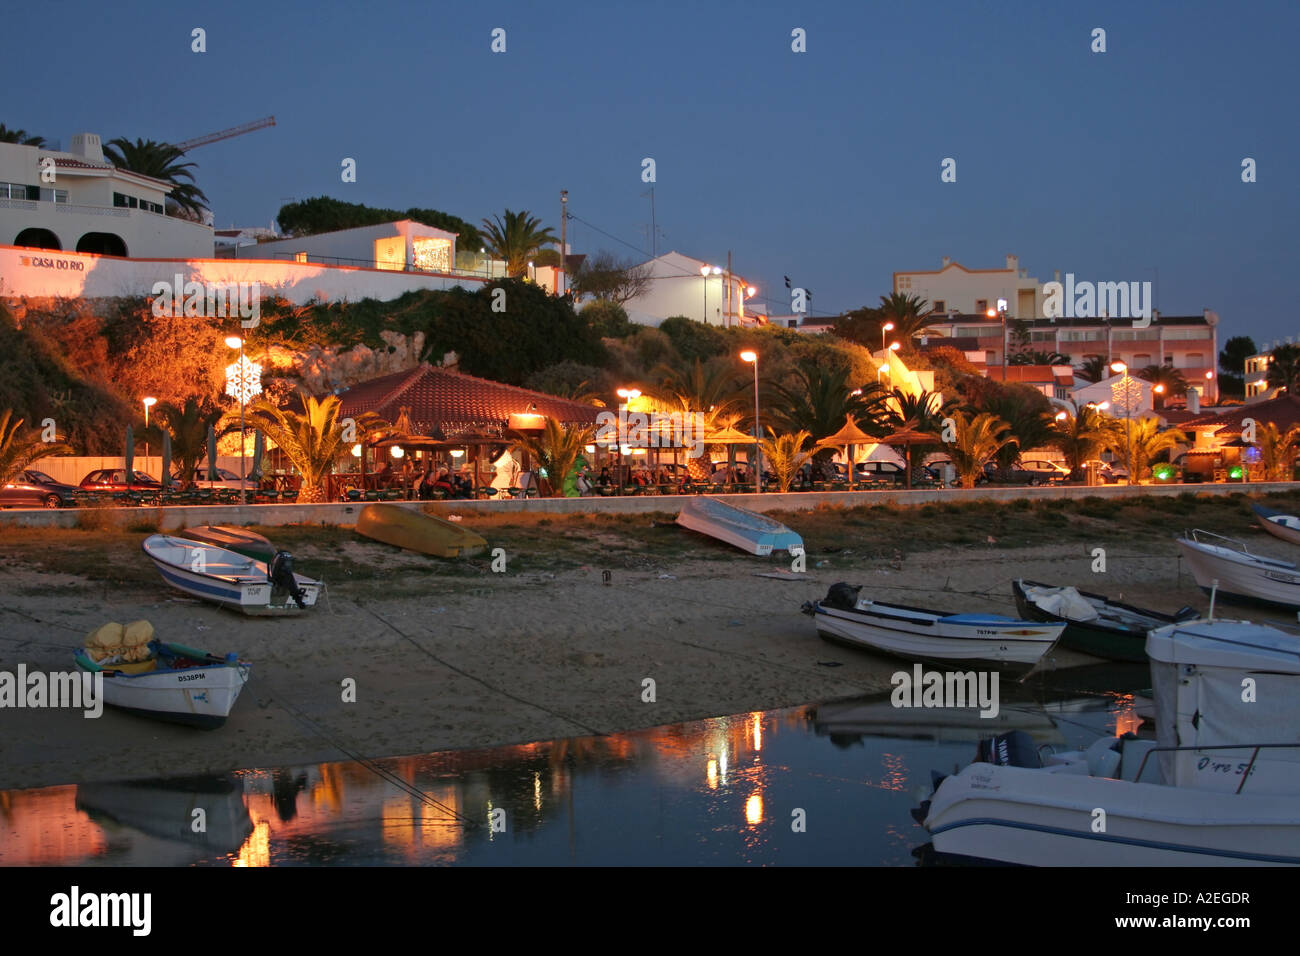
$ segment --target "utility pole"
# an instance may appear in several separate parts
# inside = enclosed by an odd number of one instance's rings
[[[724,327],[729,326],[734,313],[732,297],[732,251],[728,249],[727,284],[727,318],[724,323]]]
[[[556,294],[561,297],[564,295],[567,275],[566,270],[566,255],[567,243],[566,239],[567,233],[567,207],[568,195],[567,190],[561,189],[562,212],[561,219],[561,235],[559,269],[557,273]]]

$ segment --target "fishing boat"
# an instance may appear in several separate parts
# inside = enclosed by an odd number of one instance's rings
[[[1025,865],[1166,866],[1300,865],[1300,645],[1291,634],[1251,622],[1199,620],[1154,629],[1147,638],[1156,707],[1157,740],[1103,736],[1085,750],[1054,754],[1041,763],[1033,742],[1012,732],[981,745],[975,762],[952,776],[938,778],[933,796],[913,812],[932,836],[934,849],[945,855]],[[1256,692],[1246,701],[1241,689],[1248,683]]]
[[[164,534],[154,534],[145,539],[141,548],[153,562],[169,585],[185,594],[251,615],[260,616],[297,614],[315,605],[323,586],[320,582],[295,573],[292,554],[278,550],[269,564],[213,545]]]
[[[712,497],[700,495],[689,498],[680,510],[676,520],[678,525],[735,546],[752,555],[765,556],[772,554],[774,550],[784,550],[795,555],[803,550],[802,537],[783,524],[766,516],[724,503]]]
[[[1231,602],[1258,602],[1300,610],[1300,568],[1295,563],[1253,554],[1238,540],[1197,529],[1188,532],[1177,542],[1198,585],[1206,594],[1217,586],[1219,597]]]
[[[1300,516],[1271,509],[1259,504],[1252,504],[1252,509],[1261,528],[1273,535],[1292,544],[1300,545]]]
[[[73,654],[78,670],[94,675],[102,673],[103,699],[105,704],[143,716],[190,725],[202,729],[214,729],[223,725],[248,679],[251,665],[240,661],[234,653],[221,656],[182,645],[153,639],[141,646],[142,654],[122,654],[118,648],[107,648],[90,643]]]
[[[1050,585],[1018,578],[1011,583],[1019,614],[1028,620],[1068,622],[1059,642],[1064,647],[1110,660],[1146,663],[1145,641],[1149,631],[1158,627],[1200,617],[1200,611],[1186,606],[1171,615],[1110,600],[1102,595],[1078,590],[1074,587]]]
[[[803,611],[813,616],[818,632],[823,638],[883,652],[911,660],[923,660],[946,664],[993,666],[1012,673],[1026,673],[1034,668],[1055,644],[1065,627],[1065,621],[1035,622],[991,614],[954,613],[879,602],[859,596],[862,589],[839,583],[831,586],[825,599],[804,604]]]
[[[487,551],[487,541],[480,535],[457,523],[399,505],[389,504],[372,504],[364,507],[358,516],[355,530],[361,535],[393,546],[434,556],[451,558],[472,556]]]
[[[236,854],[255,828],[246,804],[242,779],[233,773],[218,776],[100,783],[81,783],[76,786],[75,806],[97,822],[105,821],[130,828],[148,836],[190,846],[196,850],[226,854]],[[200,807],[204,810],[204,826],[195,832],[193,810]],[[182,864],[188,861],[182,857],[176,863]]]
[[[206,525],[181,529],[175,532],[175,536],[215,546],[266,563],[271,561],[277,549],[266,537],[236,526],[217,526]]]

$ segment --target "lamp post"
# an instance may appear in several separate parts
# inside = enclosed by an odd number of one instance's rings
[[[756,442],[754,458],[755,480],[755,492],[761,494],[762,489],[761,485],[762,477],[761,453],[758,443],[761,437],[759,411],[758,370],[758,356],[756,352],[751,350],[747,350],[740,353],[740,359],[753,364],[754,374],[754,390],[755,412],[754,434]]]
[[[245,404],[254,396],[261,393],[261,365],[246,361],[243,350],[244,342],[243,337],[231,336],[225,339],[225,344],[232,349],[238,349],[239,353],[237,362],[226,369],[227,388],[226,393],[240,402],[240,461],[241,465],[240,480],[240,500],[246,499],[245,479],[246,475],[245,436]],[[216,462],[209,462],[210,469],[216,467]]]
[[[895,329],[895,324],[891,322],[887,322],[882,327],[882,351],[886,348],[885,342],[887,333]]]
[[[1123,375],[1122,385],[1124,396],[1124,402],[1126,426],[1126,464],[1129,472],[1128,481],[1130,485],[1134,484],[1134,474],[1136,470],[1134,466],[1131,427],[1131,395],[1129,389],[1129,378],[1127,365],[1121,361],[1115,361],[1110,366],[1111,370]]]
[[[145,454],[144,456],[146,463],[145,467],[148,467],[147,460],[149,456],[149,448],[147,434],[147,430],[149,426],[149,413],[150,409],[158,400],[153,397],[146,397],[142,399],[144,407],[145,437]],[[166,485],[166,476],[161,476],[163,481]]]
[[[890,366],[886,363],[881,363],[878,368],[878,385],[881,381],[882,374],[890,371]]]

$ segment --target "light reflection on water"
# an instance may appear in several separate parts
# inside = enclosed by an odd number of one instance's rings
[[[1041,745],[1065,749],[1135,725],[1132,694],[1112,693],[1038,704],[1005,704],[997,720],[981,721],[974,713],[894,709],[886,696],[698,721],[631,733],[368,761],[240,771],[218,778],[75,785],[0,793],[0,865],[363,865],[658,864],[913,865],[912,850],[928,838],[907,812],[929,793],[931,770],[948,772],[969,762],[979,737],[1024,728]],[[195,833],[200,810],[205,829]]]

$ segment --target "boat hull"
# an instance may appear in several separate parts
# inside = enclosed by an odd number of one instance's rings
[[[1145,644],[1149,629],[1177,622],[1179,618],[1110,601],[1101,595],[1079,592],[1082,597],[1103,602],[1111,607],[1119,608],[1150,619],[1149,627],[1131,630],[1092,622],[1066,620],[1066,627],[1060,639],[1061,646],[1105,659],[1122,662],[1145,663],[1147,659]],[[1024,585],[1046,587],[1038,582],[1016,580],[1011,584],[1019,615],[1025,619],[1039,622],[1060,621],[1061,617],[1052,615],[1038,607],[1027,595]]]
[[[931,801],[924,824],[938,853],[977,860],[1036,866],[1265,866],[1300,865],[1300,810],[1292,796],[1218,793],[1034,769],[975,763],[941,782]],[[1095,807],[1105,808],[1105,832],[1094,831]]]
[[[1228,548],[1180,538],[1177,543],[1198,585],[1208,593],[1217,584],[1218,597],[1228,601],[1243,602],[1260,602],[1290,609],[1300,609],[1300,570],[1293,564],[1243,554]]]
[[[1276,537],[1292,544],[1300,545],[1300,517],[1266,508],[1260,505],[1252,505],[1252,509],[1261,528]]]
[[[163,535],[152,535],[141,546],[169,586],[187,595],[253,616],[279,616],[299,614],[315,605],[321,590],[321,583],[297,574],[293,577],[302,591],[304,607],[300,607],[287,592],[274,586],[268,577],[266,565],[251,558],[195,541]]]
[[[988,619],[983,616],[969,616],[977,620],[961,621],[962,615],[939,616],[935,621],[934,613],[894,606],[872,605],[872,609],[846,609],[827,606],[819,602],[813,605],[813,614],[818,632],[823,638],[915,661],[920,660],[949,665],[988,665],[1014,673],[1027,672],[1036,666],[1059,638],[1064,625]]]
[[[455,523],[399,505],[370,504],[362,509],[356,523],[356,531],[363,536],[400,548],[439,557],[453,558],[470,556],[485,553],[488,541],[476,533]]]
[[[235,526],[198,526],[178,530],[175,536],[221,548],[253,559],[265,563],[271,560],[276,550],[273,544],[265,537]]]
[[[157,670],[134,674],[103,668],[103,699],[105,704],[137,715],[191,726],[201,729],[216,729],[225,723],[249,676],[250,665],[241,663],[215,663],[205,666]],[[74,657],[78,669],[89,674],[99,671],[82,652]]]
[[[781,523],[762,515],[729,505],[706,496],[698,496],[688,500],[682,507],[676,519],[678,525],[724,542],[756,556],[769,556],[776,550],[784,550],[791,553],[803,551],[802,537]]]

